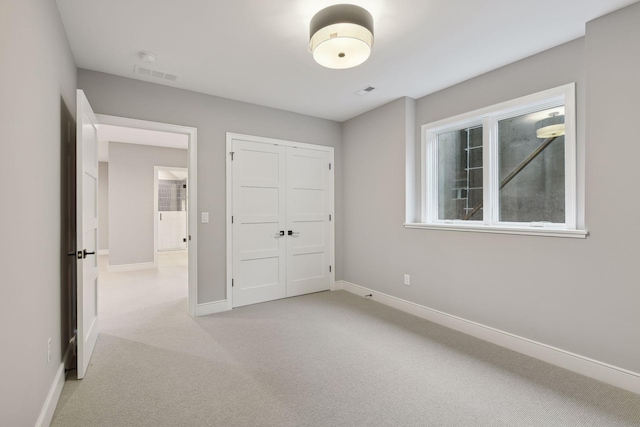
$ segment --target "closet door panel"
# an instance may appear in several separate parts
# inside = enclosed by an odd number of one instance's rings
[[[329,164],[329,155],[326,151],[288,147],[286,151],[286,168],[287,172],[286,189],[287,200],[286,205],[287,231],[291,231],[292,235],[287,235],[287,297],[326,290],[330,289],[330,228],[329,217],[330,211]]]
[[[285,237],[280,235],[280,231],[285,229],[285,152],[283,147],[246,141],[233,140],[234,157],[233,172],[233,306],[237,307],[286,297],[286,266]]]

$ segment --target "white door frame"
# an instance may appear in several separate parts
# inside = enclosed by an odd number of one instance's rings
[[[226,289],[227,309],[232,311],[233,307],[232,277],[233,273],[233,231],[232,227],[233,199],[232,164],[232,140],[237,139],[259,143],[289,147],[296,147],[329,152],[329,160],[333,168],[332,172],[335,170],[334,153],[333,147],[256,136],[226,132],[226,150],[227,154],[226,159],[226,256],[227,260],[226,267],[226,277],[227,285]],[[331,173],[329,179],[330,203],[329,209],[332,219],[330,223],[330,262],[333,267],[330,274],[330,290],[335,290],[335,202],[334,173]]]
[[[189,315],[195,318],[197,305],[197,196],[197,128],[171,124],[134,119],[108,115],[96,114],[99,124],[104,124],[149,130],[168,132],[186,135],[188,138],[188,181],[189,185],[188,194],[188,233],[189,237],[188,246],[188,299]],[[154,250],[154,262],[157,255]]]
[[[158,229],[159,225],[158,218],[159,209],[158,208],[158,171],[175,171],[188,172],[188,168],[179,167],[163,166],[158,166],[157,164],[154,168],[154,264],[158,265],[157,264],[158,244]],[[189,189],[189,179],[187,176],[187,199],[188,201]],[[189,234],[188,229],[189,231],[189,220],[187,216],[187,236]],[[189,214],[189,208],[187,202],[187,215]],[[187,247],[188,249],[188,242]]]

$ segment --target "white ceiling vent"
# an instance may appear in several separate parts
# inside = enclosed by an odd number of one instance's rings
[[[148,68],[142,67],[136,65],[133,71],[137,74],[140,74],[145,76],[157,78],[162,79],[173,82],[177,81],[178,76],[173,74],[162,72],[156,70],[152,70]]]
[[[367,95],[369,93],[374,90],[375,90],[375,87],[369,86],[365,88],[354,93],[357,94],[355,95],[362,96]]]

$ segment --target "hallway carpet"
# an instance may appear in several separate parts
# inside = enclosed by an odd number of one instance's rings
[[[147,300],[113,305],[103,321],[101,334],[86,377],[81,381],[67,380],[52,426],[482,426],[640,426],[640,400],[639,396],[482,341],[342,291],[320,293],[239,308],[232,311],[194,319],[188,317],[186,297],[148,296]],[[134,276],[127,285],[132,295],[142,295]]]

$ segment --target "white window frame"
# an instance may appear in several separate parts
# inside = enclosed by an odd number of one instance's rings
[[[420,223],[404,224],[408,228],[423,228],[447,230],[555,236],[560,237],[586,237],[587,231],[577,229],[578,208],[577,199],[576,130],[575,83],[561,86],[428,124],[422,125],[422,218]],[[507,222],[499,221],[499,169],[497,144],[498,124],[500,120],[560,106],[564,106],[565,110],[565,223],[515,222]],[[479,125],[483,125],[483,198],[485,202],[483,220],[479,221],[461,220],[438,220],[438,172],[437,139],[439,134]]]

